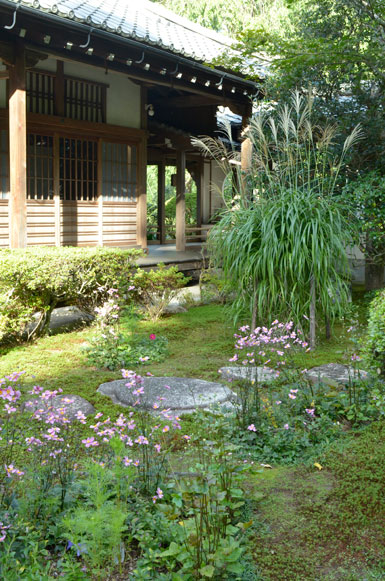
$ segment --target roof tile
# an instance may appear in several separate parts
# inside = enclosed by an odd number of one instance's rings
[[[186,55],[193,60],[210,62],[228,49],[232,41],[228,38],[211,30],[206,29],[175,14],[158,4],[145,0],[22,0],[22,3],[37,11],[48,12],[55,14],[64,19],[72,19],[122,36],[135,38],[145,43],[153,44],[171,52],[182,55]],[[16,4],[19,0],[10,0]]]

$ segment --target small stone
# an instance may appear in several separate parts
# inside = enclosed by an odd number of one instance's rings
[[[138,399],[140,399],[139,407],[157,413],[164,409],[168,409],[177,415],[194,412],[197,408],[206,410],[218,405],[226,407],[228,411],[232,406],[232,402],[237,396],[229,388],[221,384],[192,378],[164,377],[144,377],[143,381],[144,395],[139,398],[132,394],[133,389],[126,387],[127,380],[123,379],[101,384],[98,389],[98,393],[108,396],[115,403],[127,407],[133,406]],[[153,408],[154,403],[159,405],[158,409]]]
[[[174,314],[187,312],[187,309],[181,305],[179,304],[169,304],[164,310],[163,312],[166,314]]]

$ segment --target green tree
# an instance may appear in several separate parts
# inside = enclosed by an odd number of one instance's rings
[[[257,26],[260,21],[270,20],[270,15],[283,9],[285,5],[284,0],[155,0],[160,4],[180,15],[203,26],[228,35],[234,38],[242,31],[251,26]]]
[[[366,258],[365,265],[365,270],[366,290],[372,290],[384,287],[385,255],[385,177],[376,172],[369,172],[348,184],[344,189],[343,194],[349,198],[354,206],[356,213],[359,218],[362,234],[360,242],[360,247]]]
[[[248,29],[242,34],[240,68],[244,59],[250,59],[258,53],[257,60],[265,58],[269,71],[265,86],[268,97],[279,101],[286,99],[290,90],[297,88],[304,93],[310,87],[315,96],[314,109],[315,118],[322,124],[325,119],[337,121],[343,135],[349,133],[356,124],[360,123],[363,129],[364,137],[352,153],[340,181],[339,190],[347,183],[359,178],[358,183],[346,189],[344,194],[357,204],[360,197],[359,216],[365,216],[361,223],[366,242],[362,247],[367,258],[366,279],[367,288],[383,286],[382,250],[373,240],[382,236],[382,221],[378,219],[378,214],[371,211],[373,201],[370,192],[370,182],[375,188],[374,196],[378,208],[385,205],[385,192],[371,177],[365,178],[365,174],[374,170],[378,172],[377,179],[385,173],[385,3],[381,0],[300,0],[291,4],[287,13],[283,14],[280,24],[273,29],[263,26]],[[336,136],[334,146],[336,151],[341,150],[343,143],[341,136]],[[237,66],[234,57],[231,66]],[[365,202],[362,197],[365,188]]]

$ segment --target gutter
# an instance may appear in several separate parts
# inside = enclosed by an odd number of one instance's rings
[[[14,12],[18,11],[28,16],[39,17],[51,23],[73,31],[84,33],[85,37],[91,35],[125,47],[130,46],[141,51],[147,51],[159,57],[170,60],[175,63],[182,64],[195,70],[200,71],[206,74],[213,74],[219,77],[221,81],[228,80],[243,85],[254,92],[259,91],[257,83],[218,69],[209,67],[176,54],[175,55],[162,49],[148,45],[132,39],[128,38],[88,25],[53,14],[28,7],[19,3],[17,4],[8,0],[0,0],[0,5]]]

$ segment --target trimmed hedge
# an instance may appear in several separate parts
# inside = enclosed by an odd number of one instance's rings
[[[88,313],[94,313],[95,306],[102,304],[106,298],[108,288],[117,288],[122,297],[131,283],[136,260],[142,255],[142,251],[135,249],[124,250],[113,248],[76,248],[72,247],[52,248],[31,248],[16,250],[0,249],[0,343],[13,342],[25,336],[27,324],[31,322],[33,315],[40,314],[35,320],[34,328],[28,331],[28,339],[44,334],[48,328],[52,310],[58,306],[74,305]]]
[[[369,366],[373,369],[377,371],[377,373],[383,377],[385,376],[385,288],[377,294],[377,295],[370,305],[369,310],[368,328],[364,351],[365,358]]]

